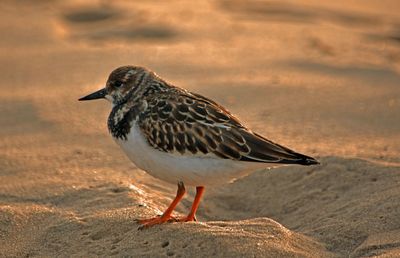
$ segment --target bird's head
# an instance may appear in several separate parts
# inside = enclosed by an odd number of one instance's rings
[[[134,96],[141,93],[146,85],[146,81],[157,78],[155,74],[146,68],[134,66],[123,66],[116,69],[110,74],[105,87],[99,90],[79,99],[81,101],[100,99],[104,98],[111,102],[113,105],[117,105],[126,101],[130,96]]]

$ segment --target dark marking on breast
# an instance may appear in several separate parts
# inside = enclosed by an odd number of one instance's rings
[[[132,121],[136,119],[140,111],[140,105],[136,105],[131,108],[128,110],[123,114],[122,113],[122,117],[118,122],[117,116],[120,116],[119,112],[122,112],[122,105],[118,105],[113,108],[108,118],[108,123],[107,121],[109,131],[113,137],[123,140],[127,140],[127,135],[130,133]]]

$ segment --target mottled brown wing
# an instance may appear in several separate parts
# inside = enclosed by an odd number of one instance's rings
[[[220,105],[202,96],[189,93],[181,93],[180,95],[174,94],[148,100],[148,109],[139,116],[139,126],[150,144],[155,148],[165,152],[198,155],[213,154],[221,158],[244,161],[275,163],[301,163],[308,157],[294,152],[284,147],[274,143],[250,131],[236,118]]]

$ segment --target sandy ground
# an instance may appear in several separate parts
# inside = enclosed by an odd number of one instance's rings
[[[217,1],[132,1],[42,1],[4,1],[0,2],[0,71],[0,257],[68,257],[143,256],[208,257],[212,256],[241,257],[363,257],[367,256],[400,257],[400,3],[396,1]],[[228,108],[254,130],[275,141],[320,159],[323,164],[312,167],[283,167],[254,173],[231,184],[207,190],[198,215],[200,223],[170,224],[138,232],[134,219],[160,214],[175,194],[176,187],[154,179],[132,165],[107,133],[106,120],[111,107],[105,102],[80,103],[76,99],[101,87],[112,69],[126,64],[145,65],[175,84],[213,98]],[[193,197],[193,189],[177,210],[178,215],[186,213]]]

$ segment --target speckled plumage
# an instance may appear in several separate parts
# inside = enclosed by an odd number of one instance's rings
[[[207,98],[169,84],[150,71],[141,67],[126,66],[117,69],[110,74],[107,84],[110,93],[113,89],[122,88],[112,96],[114,105],[108,120],[108,126],[113,137],[124,140],[133,124],[137,123],[140,129],[150,146],[160,151],[182,155],[213,155],[217,158],[229,159],[241,161],[293,164],[297,163],[306,165],[313,163],[313,159],[293,151],[287,148],[272,142],[246,128],[243,124],[228,111],[217,103]],[[116,88],[116,83],[122,85]]]

